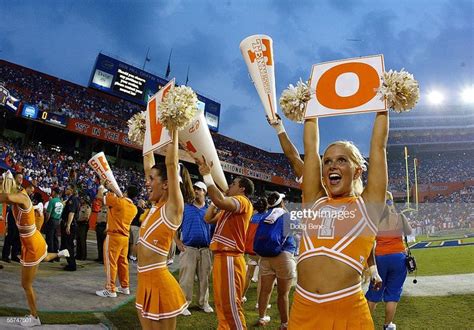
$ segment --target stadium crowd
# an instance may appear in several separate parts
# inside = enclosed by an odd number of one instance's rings
[[[0,76],[11,94],[24,102],[36,105],[41,109],[52,111],[70,118],[82,119],[107,128],[126,133],[128,128],[126,122],[136,112],[144,110],[143,107],[48,75],[0,60]],[[24,173],[26,179],[49,195],[54,188],[64,189],[68,183],[75,183],[84,195],[92,199],[95,195],[99,184],[98,180],[86,163],[87,159],[82,159],[77,155],[69,154],[63,151],[56,151],[39,144],[34,147],[23,147],[6,140],[0,140],[0,159],[15,171]],[[212,134],[220,159],[226,162],[269,174],[281,176],[290,179],[294,178],[290,164],[282,153],[271,153],[218,134]],[[460,228],[469,224],[469,215],[462,212],[462,206],[468,197],[472,199],[472,189],[468,189],[467,194],[455,193],[446,197],[441,195],[422,206],[417,217],[413,216],[414,227],[423,233],[448,228]],[[461,157],[448,156],[438,152],[418,154],[418,184],[427,184],[441,182],[465,181],[474,178],[474,169],[471,165],[474,154],[465,152]],[[417,143],[474,140],[474,134],[440,135],[433,130],[433,134],[412,136],[404,134],[392,134],[389,141],[393,144],[411,142],[415,139]],[[389,154],[389,190],[394,191],[406,191],[406,178],[405,161],[402,155]],[[119,185],[122,189],[131,183],[144,188],[143,176],[136,169],[112,167]],[[440,124],[437,118],[421,117],[415,120],[397,120],[393,122],[394,127],[403,127],[407,125],[426,126],[429,131],[429,126]],[[464,116],[443,119],[445,125],[458,125],[463,123]],[[447,214],[443,219],[439,218],[439,212],[433,205],[446,206],[443,214]],[[413,164],[409,163],[410,185],[414,184],[414,173]],[[142,188],[140,197],[144,196],[146,191]],[[457,203],[460,197],[462,202]]]
[[[447,132],[444,134],[438,130],[436,131],[424,131],[427,133],[421,134],[418,131],[417,135],[411,134],[404,134],[394,135],[392,134],[389,140],[389,144],[400,144],[404,145],[409,144],[413,144],[415,140],[415,144],[432,143],[460,142],[474,141],[474,134],[466,132],[463,134],[459,132],[454,133],[454,135],[452,131]]]
[[[88,200],[94,200],[100,181],[87,164],[87,159],[83,159],[79,156],[38,144],[33,147],[29,146],[23,147],[9,140],[2,138],[0,142],[0,161],[16,172],[24,173],[25,179],[49,195],[56,187],[63,191],[69,182],[76,184],[80,191],[81,196],[87,196]],[[474,202],[474,187],[468,187],[460,191],[447,196],[439,195],[419,204],[419,213],[408,215],[417,234],[435,233],[442,230],[453,229],[470,228],[474,226],[474,214],[472,206]],[[457,162],[452,159],[440,157],[436,154],[420,163],[426,174],[422,175],[424,171],[420,170],[420,183],[441,182],[463,181],[474,177],[473,169],[469,164],[469,158]],[[146,194],[142,172],[133,168],[122,168],[111,165],[119,186],[123,189],[131,184],[141,187],[139,198],[144,198]],[[400,161],[395,161],[389,165],[390,173],[390,191],[404,191],[406,187],[404,163]],[[240,164],[244,166],[239,156],[230,154],[230,144],[232,140],[227,139],[228,146],[229,162]],[[221,150],[225,148],[227,144],[220,144]]]
[[[440,195],[429,199],[423,203],[419,204],[418,212],[409,212],[408,217],[416,235],[425,234],[435,234],[444,231],[474,228],[474,186],[470,186],[446,196]]]
[[[125,133],[127,129],[126,121],[134,114],[142,110],[141,106],[116,98],[107,96],[90,89],[28,69],[23,67],[10,65],[0,60],[0,77],[5,82],[6,86],[12,95],[26,103],[36,105],[43,110],[48,110],[72,118],[84,119],[106,128],[110,128]]]
[[[29,69],[13,65],[0,61],[0,76],[13,96],[20,99],[26,103],[36,105],[43,110],[47,110],[71,118],[81,119],[103,127],[124,133],[128,132],[127,120],[136,113],[145,109],[141,106],[91,90]],[[245,167],[249,169],[282,176],[286,178],[292,178],[290,166],[283,154],[270,153],[254,147],[237,141],[218,134],[213,134],[213,138],[222,160],[237,165]],[[239,148],[235,148],[235,144],[239,144]]]
[[[41,109],[53,111],[64,116],[86,120],[92,123],[124,133],[128,130],[126,121],[135,113],[144,110],[142,106],[126,101],[59,79],[23,67],[0,61],[0,76],[12,94],[26,103],[35,104]],[[271,153],[218,134],[213,134],[213,139],[221,160],[250,169],[290,179],[294,177],[289,163],[283,153]],[[449,157],[440,161],[443,155],[436,153],[419,156],[418,184],[442,182],[464,181],[474,177],[474,169],[469,164],[473,158],[472,154],[457,159]],[[427,135],[418,134],[415,138],[411,135],[392,133],[389,139],[389,144],[396,144],[416,141],[418,143],[431,142],[470,141],[474,140],[474,134],[439,135],[433,130],[433,134]],[[405,163],[403,157],[389,155],[389,166],[390,188],[394,191],[402,191],[406,188],[405,177]],[[414,124],[434,125],[438,121],[423,117],[409,123]],[[447,120],[446,124],[461,124],[464,117],[457,117]],[[410,163],[410,178],[414,178],[413,167]],[[394,121],[395,126],[399,125],[401,121]]]
[[[68,184],[75,184],[79,189],[83,195],[88,196],[91,201],[95,197],[99,183],[99,179],[93,171],[87,164],[87,159],[83,159],[78,155],[67,153],[63,151],[58,151],[38,143],[33,147],[30,146],[22,147],[18,144],[2,138],[0,141],[0,162],[3,161],[6,166],[15,172],[19,172],[24,174],[25,179],[44,192],[50,195],[52,190],[59,188],[62,192]],[[119,186],[123,189],[131,184],[142,188],[140,192],[140,198],[145,197],[144,181],[142,173],[132,168],[122,168],[111,165],[113,171]]]
[[[418,166],[417,169],[418,184],[444,183],[447,182],[462,182],[474,179],[474,168],[471,166],[474,159],[474,152],[465,151],[461,153],[452,153],[438,152],[422,153],[418,155],[412,155],[408,162],[409,172],[409,176],[413,185],[415,172],[414,171],[413,158],[416,157]],[[406,172],[405,161],[402,155],[389,154],[389,168],[390,188],[395,191],[404,191],[406,183]]]

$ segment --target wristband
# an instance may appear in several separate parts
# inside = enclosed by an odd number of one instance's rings
[[[369,272],[372,278],[373,277],[374,277],[375,274],[378,273],[377,266],[375,265],[373,265],[369,267]]]
[[[277,123],[279,124],[273,125],[272,126],[275,130],[277,134],[278,135],[282,133],[286,133],[286,131],[282,123],[281,122]]]
[[[212,174],[205,174],[207,175],[203,175],[203,180],[207,188],[208,187],[212,185],[215,185],[214,181],[211,175]]]

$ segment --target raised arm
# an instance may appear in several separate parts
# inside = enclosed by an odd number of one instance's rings
[[[25,210],[29,208],[31,204],[31,202],[29,198],[26,194],[22,193],[14,193],[12,194],[0,193],[0,203],[13,204],[17,205],[21,208]]]
[[[383,112],[378,112],[375,118],[370,145],[368,178],[367,185],[362,195],[365,201],[370,203],[375,213],[372,219],[380,219],[380,215],[385,205],[385,195],[388,183],[388,175],[386,151],[389,127],[388,111]]]
[[[148,179],[151,173],[151,169],[155,164],[154,152],[149,152],[143,156],[143,164],[144,168],[145,178]]]
[[[304,153],[305,151],[303,178],[303,199],[304,203],[311,203],[315,201],[326,194],[321,181],[321,161],[319,153],[319,134],[318,119],[306,119],[304,126]]]
[[[283,125],[283,123],[279,115],[277,114],[278,119],[274,121],[270,121],[268,117],[267,118],[268,123],[274,128],[277,134],[281,147],[293,170],[297,178],[301,178],[303,174],[303,168],[304,164],[297,149],[290,139]]]
[[[166,214],[168,218],[176,224],[181,223],[182,216],[184,208],[184,200],[181,191],[179,183],[178,162],[178,133],[176,130],[172,132],[172,142],[168,146],[166,155],[165,159],[165,163],[167,171],[168,193],[168,201],[166,205]]]
[[[208,164],[204,156],[203,155],[202,159],[195,159],[196,163],[199,167],[199,171],[203,178],[203,180],[207,187],[208,196],[216,207],[219,209],[234,212],[238,210],[238,204],[235,199],[231,197],[227,197],[218,189],[213,180],[211,174],[211,165]],[[206,222],[211,223],[206,220]]]

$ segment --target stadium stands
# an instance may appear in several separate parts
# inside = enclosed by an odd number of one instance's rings
[[[388,150],[389,172],[389,189],[401,196],[406,193],[406,173],[403,147],[408,145],[409,155],[409,175],[411,188],[414,184],[414,174],[413,158],[418,160],[417,176],[419,185],[429,189],[431,184],[442,183],[461,183],[461,187],[438,194],[426,194],[420,205],[419,213],[412,215],[413,222],[420,232],[425,233],[454,228],[463,228],[471,226],[473,221],[472,206],[474,188],[465,183],[474,178],[474,133],[474,108],[465,106],[446,109],[417,109],[412,112],[391,117],[391,130]],[[142,106],[14,64],[0,60],[0,77],[12,95],[26,103],[37,105],[41,109],[60,114],[67,117],[85,120],[91,123],[123,133],[127,132],[126,120],[139,111],[145,110]],[[79,155],[56,150],[48,146],[36,145],[32,147],[25,147],[2,138],[0,142],[0,162],[17,170],[23,170],[27,178],[48,194],[54,186],[62,188],[69,182],[77,183],[85,195],[94,196],[99,181],[86,164],[87,159],[83,159]],[[290,166],[283,154],[267,152],[216,133],[211,133],[221,161],[291,180],[295,179]],[[131,183],[144,187],[143,173],[132,168],[112,167],[118,182],[122,188]]]

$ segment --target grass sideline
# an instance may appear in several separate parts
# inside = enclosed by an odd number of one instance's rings
[[[474,315],[472,312],[472,306],[474,306],[474,295],[459,295],[455,296],[431,297],[403,297],[399,305],[395,320],[398,328],[403,329],[471,329],[474,322]],[[192,329],[196,330],[205,329],[217,329],[217,322],[215,314],[206,314],[200,311],[196,308],[191,308],[192,315],[188,317],[180,316],[177,322],[177,329]],[[133,303],[129,303],[114,313],[106,313],[106,317],[119,329],[139,329],[139,323]],[[255,304],[255,298],[256,286],[253,284],[249,290],[248,300],[245,306],[245,312],[248,329],[256,329],[255,324],[257,317],[257,313],[253,308]],[[275,301],[276,297],[274,293],[271,300],[272,306],[269,314],[272,318],[272,322],[266,329],[277,329],[279,325],[279,319]],[[382,303],[377,308],[374,315],[374,323],[376,329],[381,329],[384,321],[384,308]]]
[[[474,314],[472,310],[474,303],[474,295],[463,295],[436,297],[403,297],[398,307],[395,322],[400,329],[471,329],[474,322]],[[65,313],[41,312],[40,316],[43,324],[96,324],[100,321],[91,313]],[[191,308],[192,315],[188,317],[178,316],[177,329],[191,329],[195,330],[208,329],[216,329],[217,323],[215,314],[206,314],[195,308]],[[139,323],[133,301],[114,312],[105,313],[105,315],[118,330],[140,329]],[[249,290],[248,301],[244,306],[248,329],[256,329],[255,324],[257,313],[254,309],[256,287],[254,283]],[[272,297],[272,307],[269,313],[272,317],[272,323],[266,329],[275,329],[280,325],[274,295]],[[381,329],[384,321],[384,312],[383,303],[377,307],[374,317],[375,329]],[[24,316],[27,311],[18,309],[0,308],[0,316]]]
[[[437,248],[413,249],[412,252],[416,259],[418,271],[417,272],[417,276],[441,275],[448,275],[474,273],[474,245],[468,246],[441,247]]]
[[[474,294],[465,295],[434,297],[403,297],[397,311],[395,322],[400,329],[470,329],[474,323],[474,314],[472,310],[474,306]],[[417,276],[452,274],[474,273],[474,246],[462,246],[428,249],[417,249],[413,250],[419,268]],[[100,323],[100,316],[89,313],[39,312],[40,317],[43,324],[95,324]],[[116,311],[102,313],[117,329],[141,329],[133,300]],[[192,315],[188,317],[178,316],[178,329],[191,329],[195,330],[208,329],[217,329],[217,320],[215,314],[207,314],[199,310],[195,305],[190,308]],[[247,295],[248,300],[245,305],[245,312],[248,329],[254,329],[258,314],[254,308],[256,301],[256,284],[252,283]],[[272,308],[267,312],[273,320],[267,329],[276,329],[279,325],[279,318],[276,303],[276,293],[274,292],[271,300]],[[0,307],[0,316],[23,316],[29,313],[26,310]],[[384,314],[383,305],[379,305],[374,315],[376,329],[382,328]],[[211,293],[209,302],[213,305],[213,298]]]

